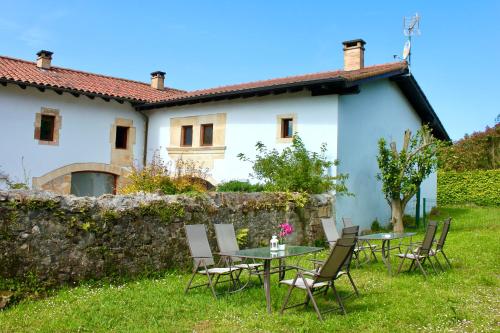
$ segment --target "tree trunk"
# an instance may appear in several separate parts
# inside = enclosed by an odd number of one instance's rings
[[[393,226],[393,231],[396,233],[400,233],[404,232],[403,218],[404,208],[401,199],[392,199],[391,202],[391,222]]]

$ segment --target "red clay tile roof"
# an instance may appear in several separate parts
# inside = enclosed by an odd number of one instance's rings
[[[149,84],[141,82],[96,74],[79,71],[54,66],[47,70],[36,67],[36,63],[8,57],[0,56],[0,80],[4,80],[33,85],[48,87],[56,89],[67,89],[76,92],[94,94],[111,98],[124,99],[141,102],[152,102],[169,98],[174,95],[183,94],[185,91],[169,88],[162,90],[151,88]]]
[[[347,71],[341,70],[321,72],[309,74],[272,79],[219,87],[192,91],[181,94],[172,95],[164,99],[162,102],[182,100],[187,98],[200,97],[208,95],[221,94],[259,88],[270,88],[283,85],[321,80],[335,79],[344,80],[348,82],[361,80],[377,76],[394,72],[403,71],[407,70],[407,62],[394,62],[385,64],[369,66],[359,70]]]
[[[397,62],[371,66],[358,70],[349,71],[337,70],[259,81],[199,90],[188,92],[167,87],[163,90],[152,89],[149,84],[141,82],[68,69],[54,66],[47,70],[36,67],[36,63],[4,56],[0,56],[0,80],[45,87],[56,89],[67,89],[71,91],[98,95],[113,98],[149,103],[177,101],[210,95],[222,95],[229,93],[261,88],[271,88],[291,84],[312,82],[322,80],[333,80],[356,81],[394,72],[404,71],[408,68],[406,62]]]

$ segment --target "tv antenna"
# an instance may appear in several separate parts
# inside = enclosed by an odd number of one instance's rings
[[[407,61],[410,70],[411,60],[411,50],[412,36],[416,36],[420,35],[420,31],[419,26],[421,18],[417,12],[414,16],[408,17],[403,17],[403,32],[407,39],[404,46],[403,53],[403,60]]]

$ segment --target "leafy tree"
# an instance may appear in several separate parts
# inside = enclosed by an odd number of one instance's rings
[[[404,228],[403,221],[403,216],[406,206],[411,198],[415,195],[422,181],[435,171],[438,163],[437,151],[442,143],[433,137],[428,126],[423,126],[413,137],[410,130],[405,130],[403,145],[399,153],[395,142],[391,142],[388,146],[385,139],[381,138],[378,143],[379,152],[377,159],[380,172],[376,177],[383,182],[383,192],[388,203],[391,208],[391,222],[395,232],[403,232]]]
[[[273,191],[307,192],[310,193],[322,193],[333,190],[338,194],[349,193],[344,181],[348,178],[348,174],[339,174],[336,176],[330,176],[327,171],[331,167],[338,164],[337,161],[333,162],[326,158],[326,154],[327,148],[325,143],[320,146],[320,153],[312,152],[307,150],[301,138],[295,133],[292,141],[292,145],[283,149],[280,153],[277,149],[268,150],[266,146],[260,141],[256,144],[257,155],[255,160],[251,160],[243,154],[237,155],[241,160],[253,163],[254,176],[265,183],[266,190]]]
[[[500,124],[496,124],[493,128],[487,127],[483,132],[475,132],[470,135],[466,135],[461,139],[451,145],[443,146],[440,150],[439,159],[440,157],[440,169],[447,171],[462,171],[483,170],[496,169],[500,168]]]

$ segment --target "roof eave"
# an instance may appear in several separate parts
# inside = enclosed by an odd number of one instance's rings
[[[71,94],[75,96],[82,95],[92,98],[98,97],[103,99],[107,101],[114,100],[120,103],[129,102],[134,106],[140,105],[146,102],[145,100],[133,99],[134,98],[121,97],[104,94],[95,93],[81,90],[43,84],[40,84],[26,81],[14,80],[2,77],[0,79],[0,83],[18,85],[22,87],[33,87],[41,90],[46,89],[52,90],[58,93],[66,92]]]
[[[337,85],[345,88],[345,79],[341,77],[337,77],[335,78],[323,79],[297,82],[260,87],[235,90],[188,97],[182,97],[175,99],[146,103],[136,107],[136,109],[143,110],[149,110],[164,107],[168,107],[186,104],[192,104],[218,100],[239,98],[240,97],[247,97],[262,96],[274,93],[278,94],[278,93],[298,91],[311,86],[322,85],[322,84]]]
[[[449,136],[430,103],[421,88],[412,74],[405,74],[397,76],[391,78],[398,86],[420,117],[423,123],[429,124],[433,130],[433,133],[438,139],[446,141],[451,141]]]

